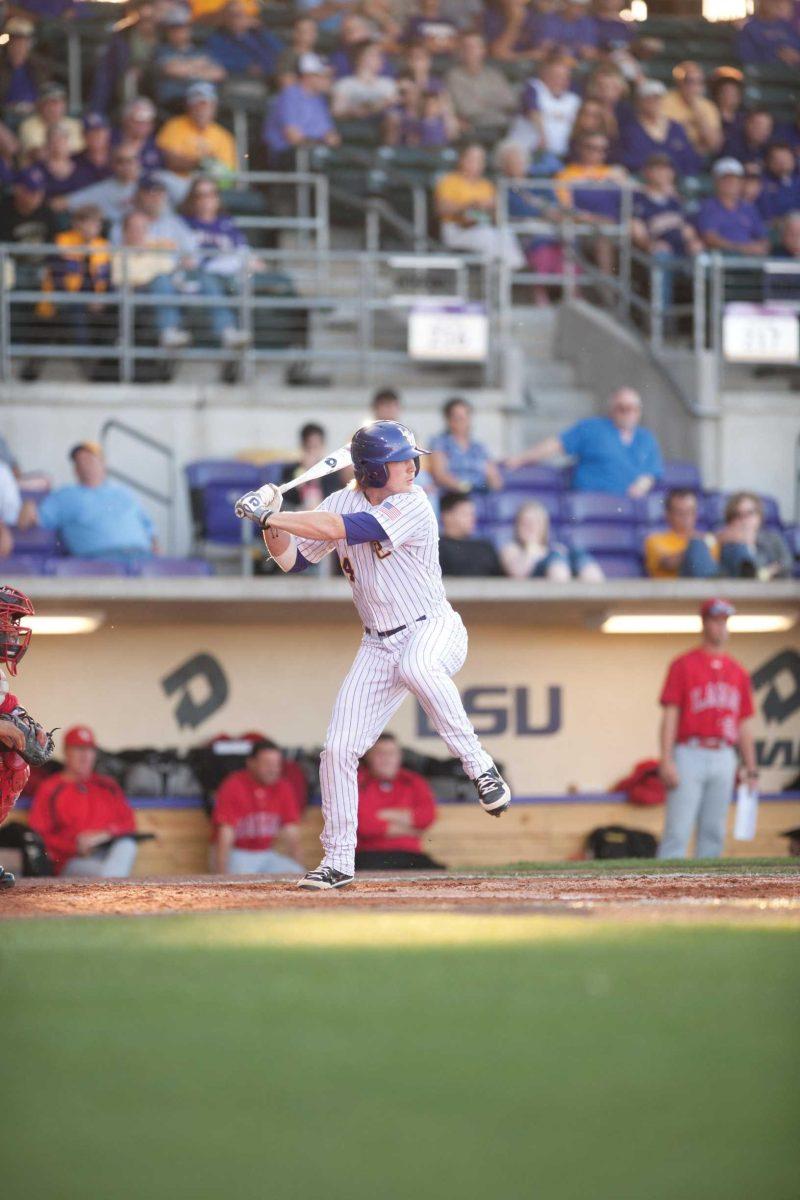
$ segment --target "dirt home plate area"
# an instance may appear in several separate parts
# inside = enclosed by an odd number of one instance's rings
[[[718,918],[796,921],[800,925],[800,875],[752,874],[623,874],[587,877],[584,872],[525,875],[361,876],[354,885],[333,893],[316,894],[299,891],[291,881],[258,879],[253,877],[87,881],[75,880],[20,880],[15,888],[0,896],[0,920],[53,917],[146,915],[271,910],[382,911],[578,915],[603,918],[643,920],[665,918],[691,921]]]

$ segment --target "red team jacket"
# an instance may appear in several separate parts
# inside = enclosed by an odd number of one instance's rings
[[[135,831],[135,816],[120,786],[110,777],[94,774],[85,783],[66,779],[61,772],[47,778],[36,792],[29,815],[29,826],[42,836],[48,854],[59,872],[77,853],[76,840],[79,834],[89,831],[107,830],[114,837]]]
[[[684,743],[693,738],[722,740],[732,745],[737,745],[740,722],[753,714],[754,708],[749,674],[737,661],[724,654],[709,653],[699,647],[675,659],[670,666],[660,699],[662,706],[677,706],[680,712],[676,743]]]
[[[435,801],[429,785],[420,775],[402,768],[392,783],[381,782],[365,771],[359,778],[359,799],[357,851],[408,851],[414,853],[422,853],[419,835],[387,836],[387,823],[376,815],[379,811],[389,808],[405,809],[412,813],[414,827],[421,832],[430,826],[435,820]]]
[[[272,785],[262,785],[245,769],[231,773],[223,782],[217,791],[213,817],[214,826],[231,825],[235,832],[234,846],[239,849],[257,851],[269,849],[282,825],[298,823],[300,816],[300,807],[295,790],[287,779],[282,778]]]
[[[15,751],[0,748],[0,824],[5,819],[27,782],[30,772],[28,765]],[[20,704],[17,697],[9,693],[0,702],[0,716],[10,712]]]

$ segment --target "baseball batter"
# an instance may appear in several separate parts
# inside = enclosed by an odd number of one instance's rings
[[[394,421],[376,421],[357,430],[350,447],[356,481],[328,497],[313,512],[280,513],[281,493],[268,487],[246,497],[245,512],[263,531],[268,551],[285,573],[299,572],[336,550],[365,632],[357,655],[337,697],[321,757],[324,857],[320,867],[306,875],[297,886],[319,890],[342,887],[353,880],[358,808],[357,770],[360,757],[370,748],[409,693],[415,696],[454,757],[459,757],[468,776],[474,781],[481,806],[493,816],[500,816],[510,803],[511,793],[469,722],[452,676],[461,669],[467,654],[467,633],[461,619],[446,600],[438,558],[438,526],[425,492],[414,483],[423,451],[408,428]]]

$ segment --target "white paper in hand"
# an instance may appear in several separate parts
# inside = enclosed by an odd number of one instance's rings
[[[757,825],[759,796],[757,791],[750,788],[745,784],[741,784],[737,789],[735,818],[733,836],[736,841],[750,841],[755,837]]]

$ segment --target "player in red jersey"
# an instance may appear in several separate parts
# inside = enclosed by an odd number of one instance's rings
[[[1,586],[0,591],[0,700],[0,824],[4,821],[27,782],[30,772],[29,766],[17,752],[24,747],[24,738],[19,729],[4,718],[20,705],[18,699],[10,690],[8,681],[2,667],[12,676],[16,675],[19,662],[26,652],[33,632],[21,623],[24,617],[33,615],[33,606],[26,594],[7,586]],[[13,886],[15,879],[13,874],[0,866],[0,887]]]
[[[663,712],[661,731],[661,775],[668,792],[664,833],[659,849],[659,858],[686,857],[692,832],[697,829],[695,857],[720,857],[724,845],[728,807],[731,801],[737,770],[737,748],[741,755],[748,780],[754,787],[757,780],[754,737],[752,731],[753,701],[749,675],[740,663],[721,651],[729,636],[727,620],[736,610],[726,600],[714,599],[702,604],[703,640],[699,647],[673,660],[660,696]]]

